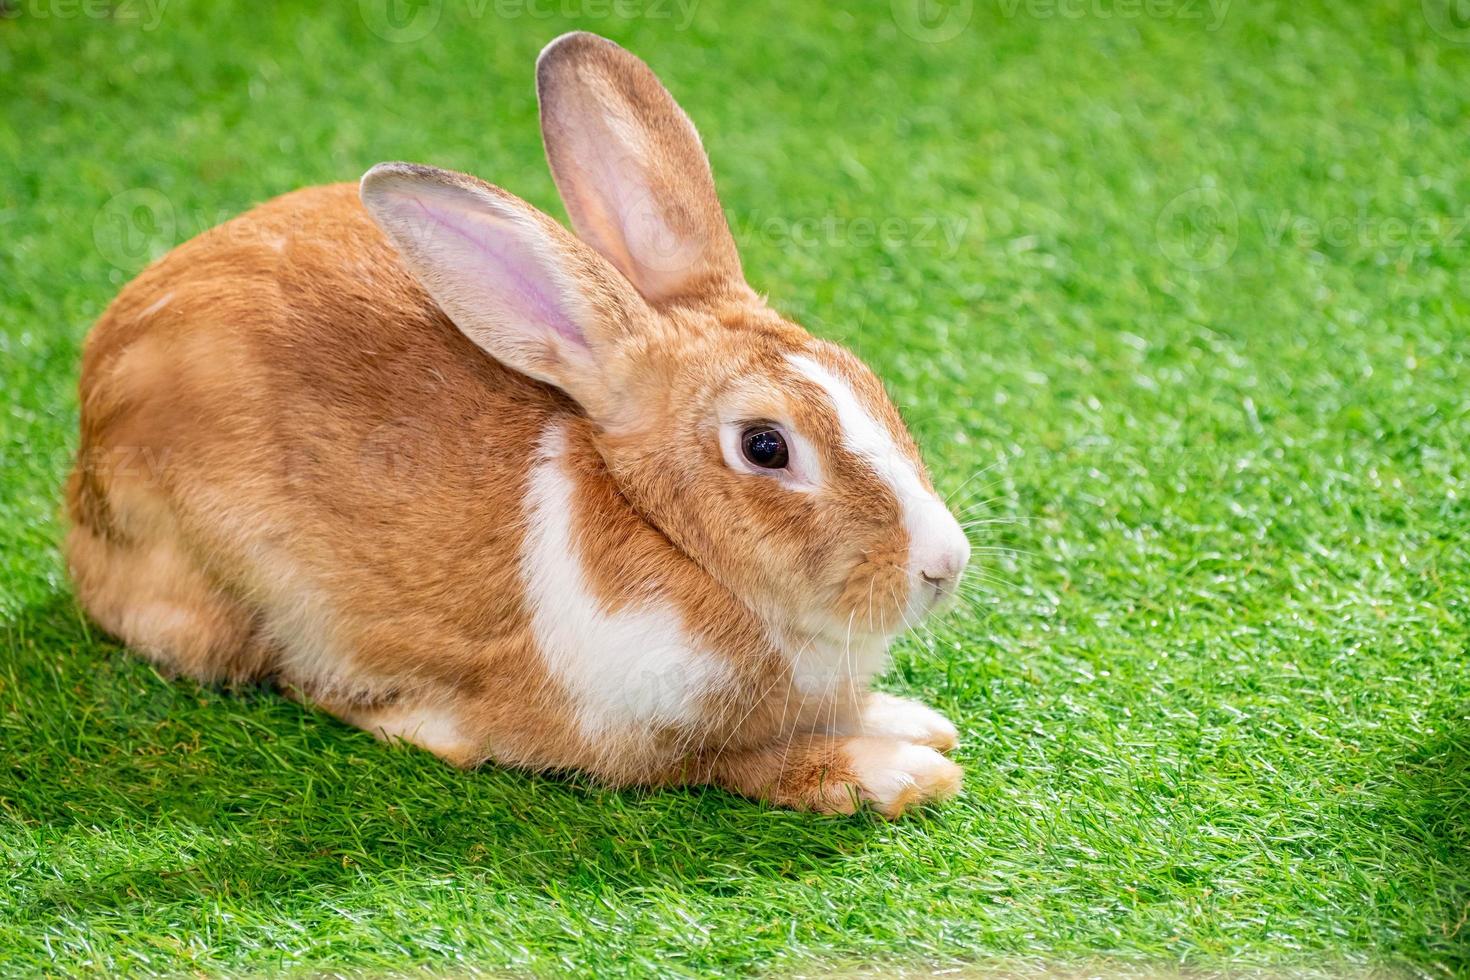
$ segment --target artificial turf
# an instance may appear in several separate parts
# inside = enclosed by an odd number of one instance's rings
[[[1470,969],[1470,164],[1470,29],[1456,0],[964,0],[849,4],[570,0],[229,4],[192,0],[4,0],[0,15],[0,973],[11,974],[398,970],[672,974],[962,968],[1249,970],[1467,975]],[[860,351],[887,381],[980,546],[971,591],[943,622],[900,641],[886,687],[925,698],[959,723],[967,782],[959,800],[897,824],[782,813],[717,791],[612,793],[582,781],[489,769],[463,774],[411,748],[392,748],[266,691],[229,693],[165,679],[88,626],[72,600],[58,552],[60,487],[76,437],[78,345],[113,293],[153,255],[255,202],[305,184],[353,178],[380,159],[412,159],[474,172],[561,216],[539,146],[530,70],[540,46],[574,26],[610,35],[651,61],[700,126],[752,281],[797,320]]]

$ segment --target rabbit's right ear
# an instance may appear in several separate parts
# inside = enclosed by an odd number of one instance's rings
[[[544,142],[553,175],[577,234],[615,265],[648,301],[655,304],[713,294],[744,282],[737,251],[715,190],[709,163],[693,124],[646,64],[613,42],[591,33],[577,32],[557,37],[542,53],[537,64],[537,85]]]
[[[603,259],[550,218],[509,193],[467,175],[414,164],[384,162],[363,176],[359,193],[368,212],[400,254],[407,269],[467,337],[506,366],[562,389],[599,421],[612,422],[625,400],[624,344],[652,315],[646,304]]]

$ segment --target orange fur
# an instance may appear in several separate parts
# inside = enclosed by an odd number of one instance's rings
[[[600,375],[588,379],[551,354],[521,373],[496,360],[434,301],[346,183],[288,193],[178,247],[128,285],[93,328],[82,359],[82,446],[69,485],[68,560],[81,602],[103,627],[162,664],[205,681],[269,679],[365,729],[416,742],[461,766],[491,760],[536,769],[580,768],[615,784],[712,782],[788,806],[843,813],[865,797],[886,815],[957,790],[959,769],[903,737],[863,729],[868,675],[829,664],[814,679],[803,677],[802,646],[881,645],[899,628],[912,577],[903,567],[909,544],[892,491],[844,445],[830,401],[790,367],[789,355],[802,352],[841,376],[922,476],[918,453],[878,380],[850,353],[818,341],[768,308],[744,282],[693,128],[645,65],[608,41],[575,34],[551,46],[538,71],[551,161],[585,245],[510,195],[461,175],[429,177],[526,215],[595,307]],[[659,600],[677,612],[692,642],[718,657],[730,680],[703,694],[698,723],[591,738],[578,725],[575,698],[548,668],[531,623],[520,559],[526,540],[528,474],[546,432],[565,434],[561,465],[574,482],[573,533],[592,594],[608,616]],[[619,164],[646,174],[687,257],[685,265],[650,270],[590,189],[582,137],[599,112],[641,140]],[[801,494],[727,467],[716,439],[719,417],[734,406],[756,418],[786,418],[821,450],[822,492]]]

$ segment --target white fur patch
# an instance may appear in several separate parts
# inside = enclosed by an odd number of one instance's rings
[[[864,406],[848,383],[814,358],[802,355],[789,355],[788,360],[804,377],[818,385],[832,402],[842,433],[845,448],[868,463],[876,475],[891,489],[900,505],[909,542],[909,570],[916,580],[914,588],[915,604],[927,605],[928,594],[917,580],[921,572],[952,566],[956,574],[969,557],[969,546],[962,529],[942,501],[926,487],[911,457],[899,447],[890,433]]]
[[[867,737],[850,739],[846,742],[848,759],[864,796],[885,816],[896,816],[909,806],[951,797],[959,791],[963,774],[958,766],[931,748],[888,739]]]
[[[699,722],[702,697],[730,680],[730,668],[721,658],[695,647],[684,628],[681,615],[667,601],[653,596],[636,608],[607,613],[586,580],[573,531],[575,512],[575,482],[561,458],[565,448],[565,433],[558,427],[548,430],[541,443],[542,457],[532,473],[529,489],[527,531],[521,563],[536,638],[546,666],[576,701],[581,732],[589,738],[665,725],[691,725]]]
[[[822,701],[841,696],[849,683],[864,686],[887,667],[889,638],[880,636],[867,636],[838,628],[837,632],[818,632],[801,639],[777,632],[773,634],[778,648],[790,663],[795,690],[803,697]]]
[[[886,428],[869,413],[848,384],[815,359],[804,355],[790,355],[787,360],[806,378],[821,387],[833,404],[847,449],[865,460],[892,489],[907,510],[908,501],[933,496],[924,486],[911,459],[898,446]]]
[[[174,294],[170,290],[141,312],[138,316],[139,319],[145,319],[166,307],[171,301]]]
[[[936,711],[920,703],[879,692],[870,695],[864,710],[849,733],[870,736],[880,736],[944,750],[952,748],[957,743],[957,732],[953,724]]]
[[[453,711],[444,707],[408,706],[399,705],[377,711],[364,712],[361,717],[354,717],[351,721],[385,740],[401,739],[435,754],[452,760],[472,753],[475,747],[468,742],[461,732],[458,719]]]

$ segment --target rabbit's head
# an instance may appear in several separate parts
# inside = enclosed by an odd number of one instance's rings
[[[427,291],[470,339],[509,367],[554,386],[575,401],[594,425],[601,458],[627,500],[695,562],[777,628],[841,638],[887,637],[953,593],[970,553],[964,532],[933,489],[907,428],[876,378],[851,352],[821,341],[775,313],[746,285],[703,149],[691,123],[646,65],[617,45],[590,34],[570,34],[550,44],[539,61],[537,77],[548,158],[578,237],[516,197],[469,176],[407,164],[379,164],[362,179],[362,200]]]

